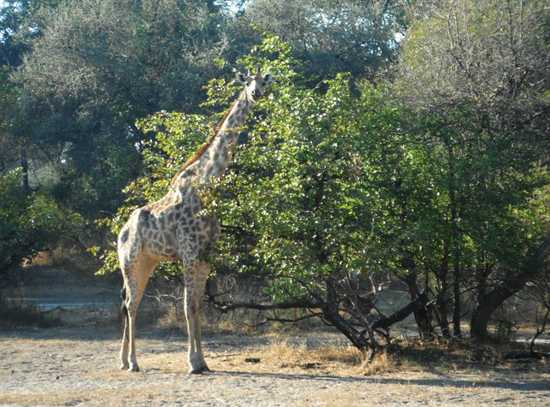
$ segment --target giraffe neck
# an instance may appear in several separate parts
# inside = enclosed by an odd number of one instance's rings
[[[247,100],[245,92],[243,91],[233,106],[208,147],[197,162],[197,168],[200,180],[204,182],[213,177],[217,178],[221,176],[231,162],[240,127],[244,124],[247,114],[251,107],[251,102]]]
[[[216,137],[223,137],[226,135],[232,135],[237,136],[239,132],[240,128],[244,123],[247,115],[249,111],[252,106],[252,102],[247,99],[245,91],[243,91],[240,95],[238,99],[234,102],[222,124],[219,128],[217,132]]]

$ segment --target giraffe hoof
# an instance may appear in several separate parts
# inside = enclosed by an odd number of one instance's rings
[[[121,364],[119,368],[121,369],[119,370],[127,370],[129,368],[128,364]]]
[[[139,372],[140,370],[138,365],[136,364],[132,364],[128,369],[129,372]]]
[[[193,368],[189,370],[188,375],[201,374],[206,372],[210,372],[210,369],[205,365],[197,368]]]

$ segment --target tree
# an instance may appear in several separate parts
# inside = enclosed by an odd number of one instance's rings
[[[53,8],[57,6],[58,0],[41,1],[29,0],[18,1],[8,0],[0,10],[0,127],[0,141],[8,154],[2,154],[2,170],[11,169],[18,164],[22,167],[21,173],[23,189],[28,193],[30,189],[29,182],[29,148],[27,139],[14,131],[15,124],[23,120],[17,107],[17,103],[20,90],[11,75],[21,66],[24,54],[29,52],[32,40],[40,36],[43,26],[40,17],[41,12],[46,8]]]
[[[14,72],[20,68],[25,54],[31,51],[30,43],[41,35],[43,26],[41,16],[45,9],[57,7],[58,1],[16,1],[8,0],[0,10],[0,192],[2,199],[0,206],[0,285],[13,283],[12,278],[17,276],[14,271],[24,258],[30,258],[39,251],[46,249],[60,242],[78,238],[78,234],[82,231],[83,220],[80,216],[56,202],[48,188],[31,187],[29,173],[31,154],[35,164],[45,157],[30,145],[29,135],[21,132],[19,125],[26,121],[18,107],[18,101],[21,95],[21,89],[13,78]]]
[[[0,175],[0,193],[2,197],[0,204],[0,285],[6,285],[12,283],[9,277],[11,272],[18,266],[23,258],[30,258],[39,251],[46,249],[60,242],[78,238],[84,223],[82,218],[77,214],[60,206],[47,193],[41,192],[29,193],[23,189],[19,181],[20,177],[17,170],[11,170]]]
[[[133,124],[136,119],[162,109],[196,109],[200,96],[200,88],[211,75],[219,69],[215,63],[219,48],[220,32],[223,21],[212,2],[167,0],[136,2],[132,1],[88,0],[80,2],[63,2],[53,11],[43,10],[41,16],[44,26],[41,36],[32,42],[33,52],[25,58],[23,66],[16,75],[16,83],[22,89],[18,107],[22,117],[16,124],[13,132],[28,138],[32,144],[49,153],[54,162],[59,163],[63,160],[61,181],[56,190],[56,198],[92,219],[101,211],[113,212],[121,200],[120,191],[141,165],[137,150],[144,137]]]
[[[544,246],[545,232],[530,219],[519,215],[529,209],[529,201],[537,190],[548,182],[547,164],[544,160],[549,150],[547,115],[550,107],[546,95],[548,88],[548,53],[543,51],[548,45],[547,33],[549,20],[544,2],[499,2],[488,0],[476,2],[464,0],[457,2],[420,2],[426,13],[416,20],[407,34],[400,63],[400,77],[397,86],[404,100],[423,114],[433,116],[437,122],[430,133],[436,138],[435,143],[443,148],[446,170],[448,204],[447,215],[450,233],[448,242],[453,272],[454,334],[460,334],[461,292],[465,285],[475,281],[478,291],[477,302],[472,318],[472,335],[483,339],[487,334],[487,324],[493,311],[508,298],[523,287],[535,271],[534,267]]]
[[[54,8],[61,2],[58,0],[6,0],[0,10],[0,65],[4,65],[14,69],[22,64],[24,54],[30,51],[32,40],[40,36],[42,32],[43,24],[41,18],[41,14],[44,9]]]
[[[401,31],[404,21],[403,11],[397,1],[358,1],[354,0],[338,1],[327,0],[283,1],[254,0],[244,9],[244,17],[261,30],[274,33],[293,47],[294,55],[304,63],[303,68],[306,77],[312,76],[313,81],[330,78],[339,72],[349,72],[354,76],[373,78],[378,71],[387,67],[394,58],[398,50],[398,45],[394,37],[395,33]]]

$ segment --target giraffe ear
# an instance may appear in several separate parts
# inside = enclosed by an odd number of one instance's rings
[[[273,80],[273,76],[269,73],[264,76],[265,85],[266,84],[270,84]]]

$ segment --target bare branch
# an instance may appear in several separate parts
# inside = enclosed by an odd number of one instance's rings
[[[224,302],[216,300],[217,295],[208,295],[208,301],[212,304],[219,310],[222,312],[226,312],[238,309],[252,309],[265,311],[272,310],[306,308],[320,308],[323,304],[312,302],[306,299],[280,303],[273,303],[267,304],[247,302]]]
[[[274,318],[269,318],[271,317],[266,318],[266,321],[272,322],[276,322],[293,323],[313,318],[321,317],[323,313],[310,313],[310,314],[297,318],[293,319],[281,318],[278,317]]]

